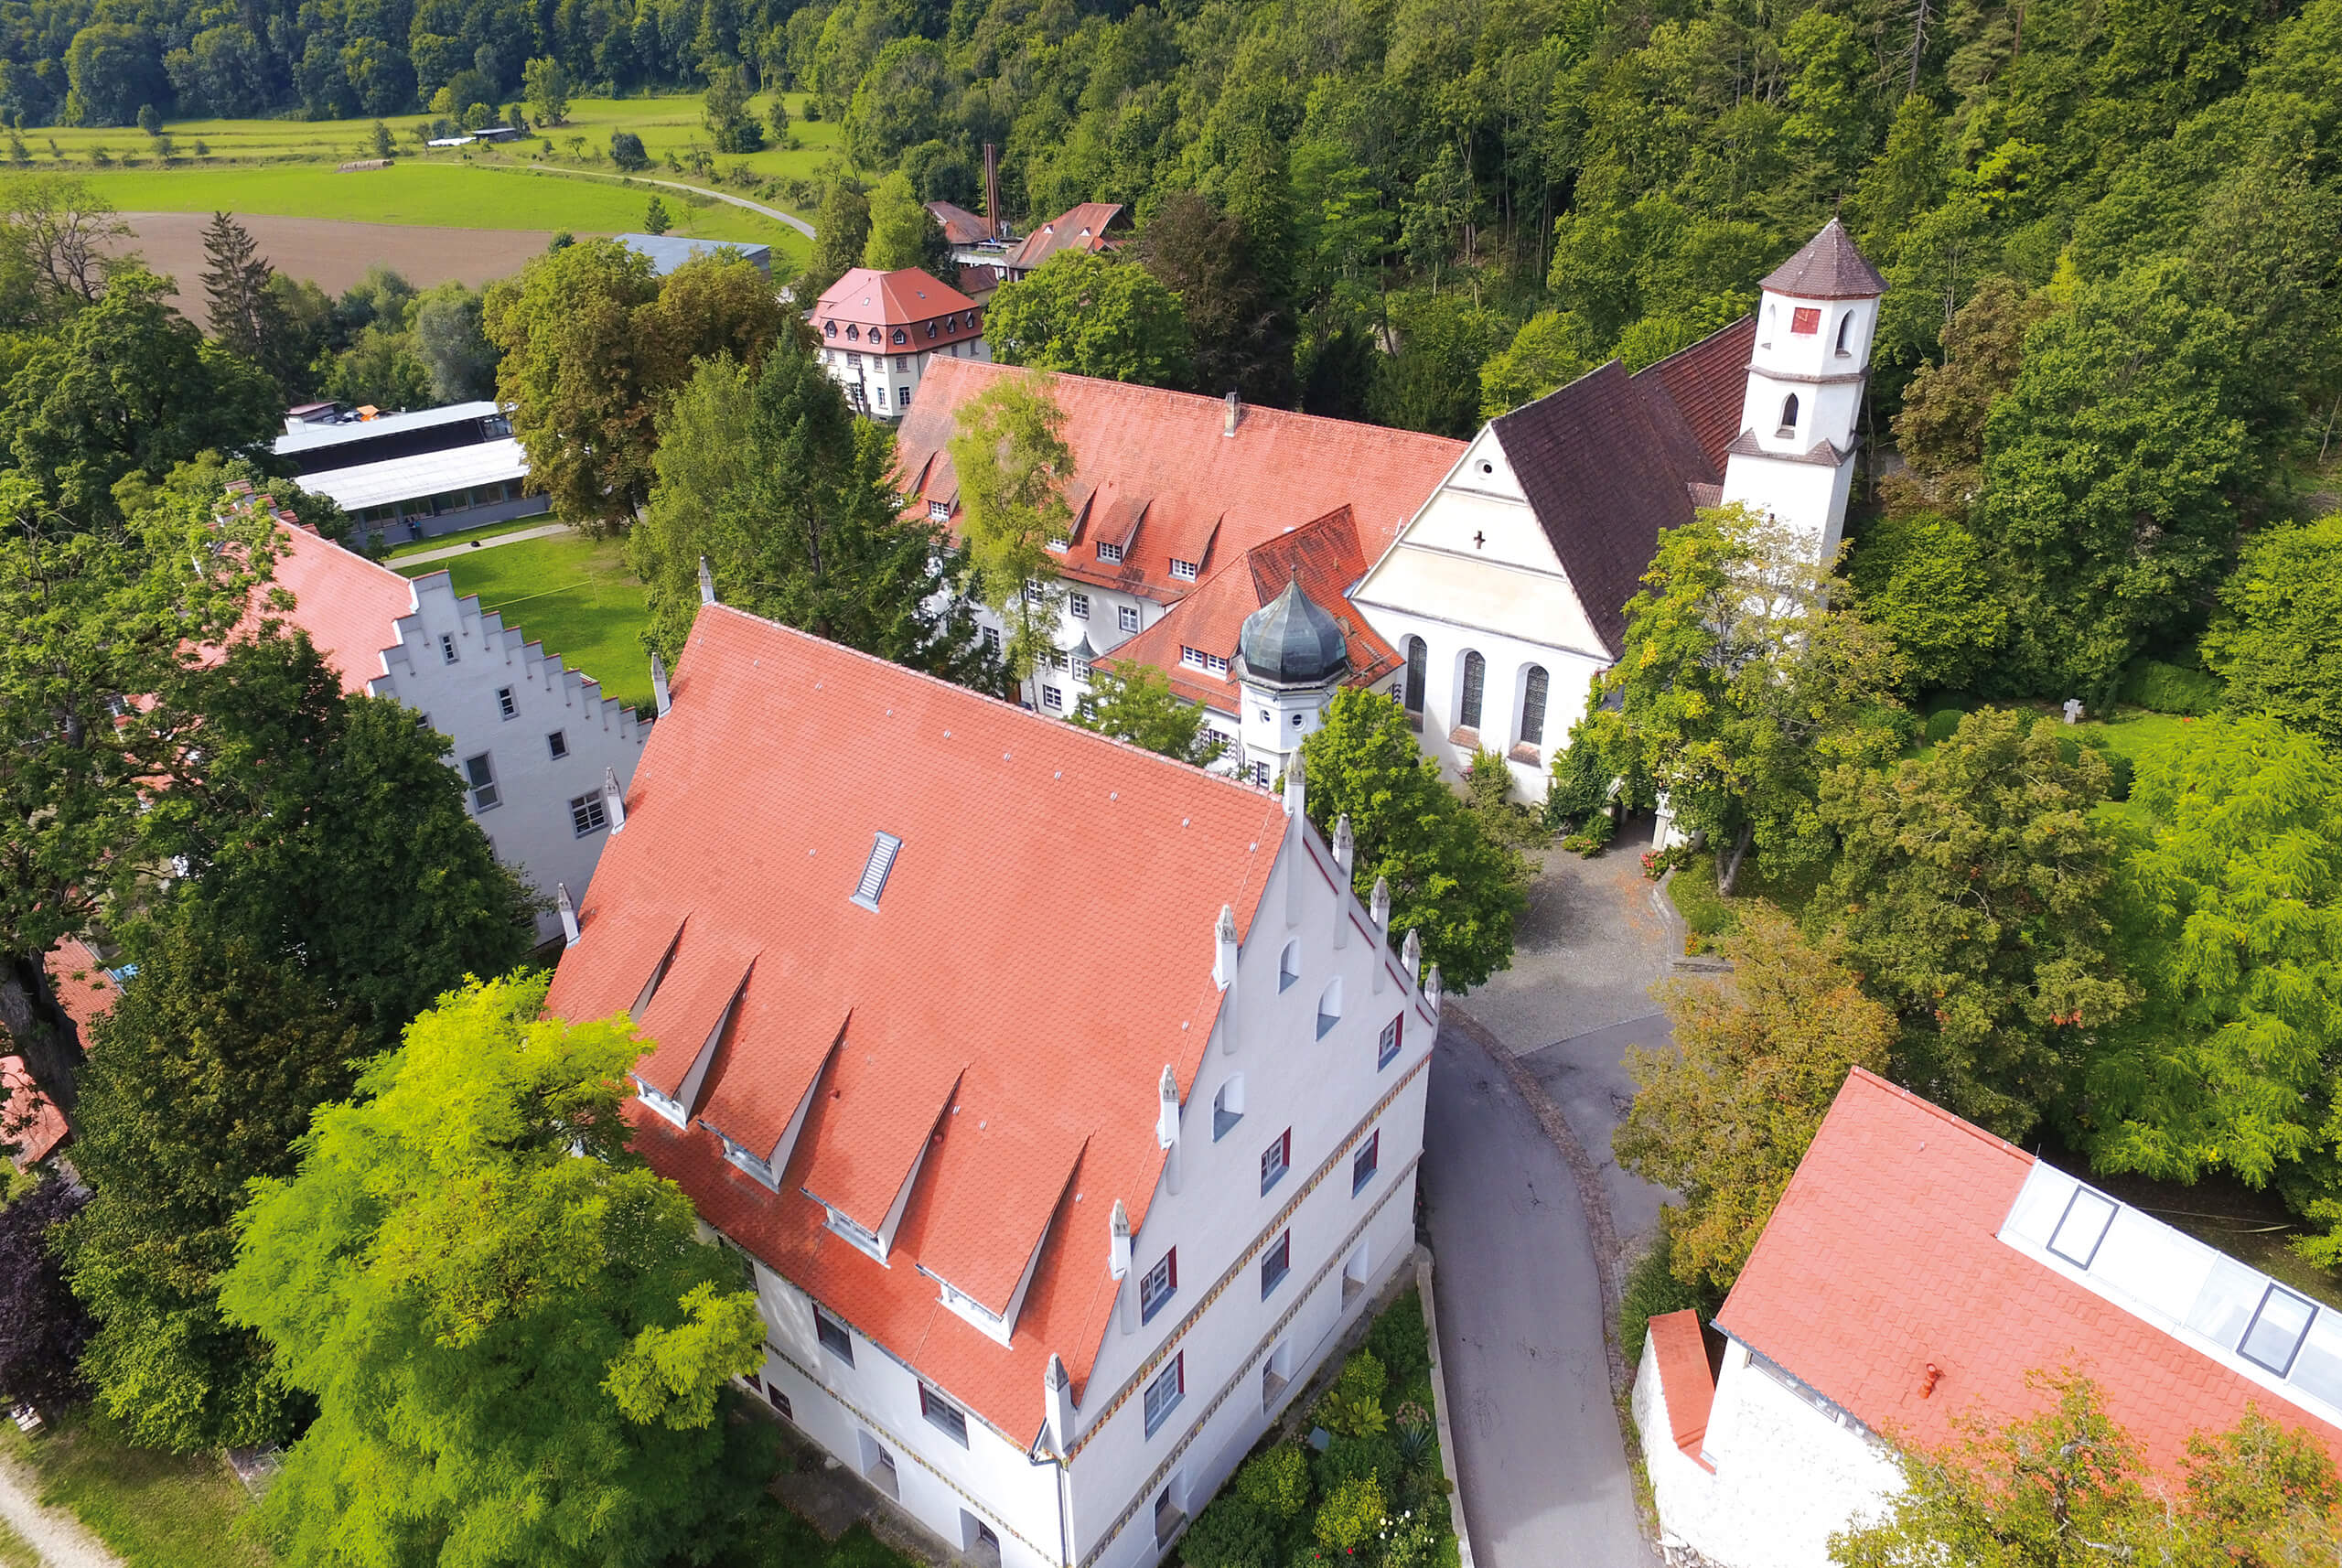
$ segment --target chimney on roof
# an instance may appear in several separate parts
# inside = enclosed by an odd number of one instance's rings
[[[1223,433],[1224,437],[1231,437],[1236,435],[1241,416],[1242,407],[1239,392],[1233,388],[1226,394]]]
[[[701,604],[713,605],[718,603],[710,564],[706,557],[702,553],[699,564],[699,583]]]
[[[671,697],[667,675],[661,654],[654,650],[650,658],[656,715],[662,718],[668,714],[671,707]]]
[[[1402,972],[1411,985],[1418,983],[1421,974],[1422,953],[1418,930],[1411,928],[1402,950]]]
[[[1006,240],[1008,233],[1007,226],[1002,217],[999,187],[998,146],[988,141],[984,145],[985,212],[993,236],[998,240]]]
[[[557,896],[556,906],[563,929],[565,947],[575,945],[581,939],[581,929],[574,903],[564,883],[557,882]]]
[[[623,792],[615,777],[614,768],[606,767],[603,791],[611,836],[615,836],[623,830],[626,815]]]
[[[1424,996],[1435,1018],[1441,1014],[1444,998],[1444,984],[1438,965],[1434,962],[1431,968],[1423,987]]]
[[[1235,983],[1239,953],[1239,937],[1231,908],[1224,904],[1215,926],[1215,955],[1214,976],[1217,986],[1222,991],[1228,990]]]
[[[1074,1420],[1074,1404],[1070,1388],[1070,1380],[1060,1356],[1052,1351],[1045,1370],[1044,1387],[1045,1407],[1052,1444],[1060,1459],[1065,1457],[1071,1445]]]

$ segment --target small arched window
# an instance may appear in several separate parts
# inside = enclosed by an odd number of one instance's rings
[[[850,324],[846,330],[846,337],[848,341],[860,341],[860,332],[857,326]]]
[[[896,345],[902,345],[907,343],[908,336],[904,329],[897,328],[893,330],[892,340]]]
[[[1836,354],[1840,357],[1852,357],[1851,334],[1855,314],[1850,309],[1842,317],[1836,341]]]
[[[1770,348],[1777,318],[1778,306],[1768,303],[1765,311],[1763,340],[1759,347]]]
[[[1782,405],[1779,426],[1776,435],[1785,438],[1795,436],[1799,409],[1798,396],[1793,393],[1786,397]]]
[[[1542,744],[1549,687],[1548,671],[1542,666],[1531,666],[1525,674],[1523,701],[1520,730],[1520,742],[1534,746]]]
[[[1241,1120],[1244,1113],[1244,1086],[1242,1074],[1233,1074],[1222,1083],[1215,1097],[1213,1110],[1213,1140],[1219,1141]]]
[[[826,337],[834,339],[838,335],[838,325],[833,318],[825,324],[824,332]]]
[[[1462,689],[1457,721],[1461,727],[1477,730],[1480,726],[1486,668],[1484,657],[1476,651],[1467,651],[1464,659]]]
[[[1318,1003],[1316,1020],[1316,1036],[1323,1039],[1339,1021],[1342,1012],[1342,982],[1338,976],[1328,983]]]
[[[1281,954],[1279,963],[1279,990],[1282,993],[1298,980],[1298,941],[1295,940],[1287,942]]]
[[[1428,655],[1427,643],[1421,637],[1409,637],[1406,647],[1406,666],[1403,707],[1409,714],[1421,714],[1423,706]]]

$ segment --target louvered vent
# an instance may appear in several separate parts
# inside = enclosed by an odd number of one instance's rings
[[[853,897],[853,902],[874,910],[878,909],[880,897],[902,841],[896,836],[884,832],[878,832]]]

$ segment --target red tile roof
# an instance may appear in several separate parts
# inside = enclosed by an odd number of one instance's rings
[[[942,230],[947,242],[953,245],[972,245],[995,239],[990,222],[981,216],[948,201],[933,200],[924,204],[927,210]]]
[[[1236,435],[1225,435],[1226,401],[1087,377],[1059,375],[1051,379],[1075,467],[1067,494],[1078,520],[1068,549],[1057,561],[1068,582],[1119,590],[1162,603],[1176,602],[1227,563],[1302,524],[1348,505],[1365,561],[1376,559],[1459,459],[1465,444],[1451,439],[1257,406],[1241,406]],[[1026,372],[989,363],[946,359],[932,363],[897,438],[904,488],[916,501],[952,503],[958,489],[948,452],[960,406],[1002,377]],[[1098,560],[1099,540],[1127,544],[1119,564]],[[1173,558],[1199,566],[1196,582],[1170,575]]]
[[[11,1054],[0,1059],[0,1143],[13,1144],[18,1163],[28,1165],[44,1160],[64,1143],[70,1133],[64,1117],[33,1079],[22,1058]],[[44,956],[44,966],[61,1006],[77,1026],[86,1048],[91,1025],[110,1011],[122,993],[97,954],[78,939],[67,939]]]
[[[1152,626],[1115,648],[1101,664],[1154,665],[1168,673],[1174,690],[1187,700],[1233,714],[1239,691],[1232,679],[1221,679],[1181,663],[1182,648],[1233,660],[1244,619],[1275,598],[1288,582],[1298,578],[1305,595],[1343,626],[1348,634],[1351,684],[1368,684],[1398,668],[1402,658],[1347,601],[1347,591],[1362,577],[1370,562],[1360,546],[1350,507],[1346,506],[1253,547],[1240,560],[1217,572]]]
[[[1762,281],[1762,289],[1802,298],[1829,299],[1875,297],[1886,292],[1887,283],[1861,252],[1834,216],[1810,242]]]
[[[2304,1429],[2342,1458],[2342,1433],[2153,1325],[1997,1239],[2035,1161],[2027,1154],[1859,1068],[1843,1087],[1716,1320],[1725,1333],[1771,1359],[1867,1425],[1907,1445],[1937,1449],[1960,1440],[1952,1418],[1971,1415],[1995,1426],[2042,1409],[2046,1395],[2025,1385],[2027,1372],[2071,1368],[2098,1383],[2109,1415],[2130,1433],[2155,1467],[2176,1471],[2190,1434],[2233,1428],[2250,1402],[2279,1423]],[[1931,1396],[1921,1392],[1929,1362],[1942,1373]]]
[[[363,694],[370,681],[384,674],[381,652],[400,641],[395,623],[414,609],[414,588],[406,578],[305,528],[291,525],[281,530],[284,544],[274,569],[273,587],[291,593],[293,602],[288,608],[273,595],[269,615],[303,630],[340,675],[346,693]]]
[[[1038,226],[1008,251],[1003,264],[1016,276],[1037,268],[1057,253],[1069,250],[1098,252],[1118,245],[1128,224],[1125,208],[1118,203],[1090,202],[1079,205]]]
[[[1703,1457],[1703,1445],[1713,1406],[1714,1383],[1697,1313],[1682,1309],[1649,1319],[1648,1330],[1667,1407],[1672,1440],[1682,1453],[1712,1471],[1715,1467]]]
[[[1721,477],[1729,443],[1739,434],[1756,323],[1752,314],[1635,374],[1637,383],[1657,381],[1682,417],[1707,462]]]
[[[867,268],[852,269],[821,296],[811,319],[827,342],[830,324],[906,328],[977,308],[974,300],[916,267],[884,273]]]
[[[580,909],[584,935],[560,962],[548,1007],[564,1018],[603,1017],[629,1009],[663,962],[668,968],[640,1023],[656,1043],[638,1070],[648,1082],[676,1088],[736,993],[688,1133],[637,1104],[637,1144],[656,1168],[682,1185],[707,1220],[1019,1443],[1038,1432],[1047,1357],[1061,1353],[1079,1388],[1088,1378],[1112,1313],[1108,1218],[1118,1197],[1141,1225],[1163,1161],[1153,1133],[1162,1067],[1192,1085],[1217,1013],[1210,928],[1224,904],[1247,929],[1284,828],[1280,803],[1247,788],[723,607],[701,612],[629,790],[626,826],[606,849]],[[1003,1347],[941,1304],[934,1274],[995,1309],[1005,1305],[1046,1234],[1011,1345]],[[833,1233],[806,1189],[874,1231],[917,1168],[886,1268]],[[727,1162],[712,1127],[762,1156],[803,1106],[806,1114],[775,1194]],[[1151,956],[1119,968],[1111,988],[1067,983],[1056,935],[1071,929],[1101,951]],[[850,900],[878,832],[903,841],[876,912]]]

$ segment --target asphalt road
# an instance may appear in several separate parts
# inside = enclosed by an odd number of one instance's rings
[[[1567,1167],[1527,1106],[1479,1047],[1451,1027],[1439,1036],[1432,1067],[1422,1177],[1436,1266],[1437,1315],[1466,1516],[1477,1568],[1644,1568],[1656,1563],[1641,1533],[1609,1381],[1592,1242],[1582,1206]]]

